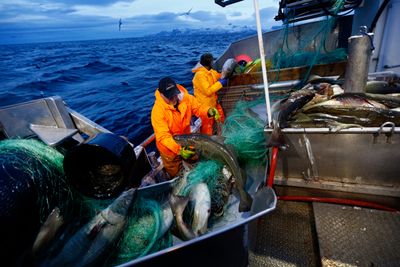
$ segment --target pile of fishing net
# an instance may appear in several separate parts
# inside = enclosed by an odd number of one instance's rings
[[[234,108],[228,115],[222,128],[222,135],[225,139],[224,143],[233,147],[237,154],[239,162],[242,164],[259,165],[265,163],[267,151],[264,130],[265,123],[259,118],[249,111],[249,109],[258,105],[264,102],[264,98],[252,101],[238,101]]]
[[[72,193],[63,171],[63,155],[55,149],[46,145],[40,141],[33,139],[8,139],[0,142],[0,163],[2,167],[1,172],[2,192],[12,183],[15,187],[9,188],[12,192],[17,191],[28,194],[28,192],[22,192],[24,186],[30,192],[34,191],[35,198],[40,214],[40,221],[43,223],[52,209],[56,206],[60,208],[65,214],[70,207],[69,205],[72,198]],[[9,193],[4,191],[3,195]]]
[[[0,214],[0,220],[3,226],[0,231],[3,242],[5,241],[3,253],[6,255],[5,262],[7,262],[7,256],[12,262],[13,258],[20,257],[18,254],[30,248],[32,240],[34,240],[41,225],[46,219],[54,207],[58,207],[67,217],[73,211],[73,196],[63,171],[63,155],[55,149],[46,145],[40,141],[33,139],[8,139],[0,141]]]

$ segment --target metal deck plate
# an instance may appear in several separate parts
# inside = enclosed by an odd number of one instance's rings
[[[322,266],[400,266],[400,214],[376,210],[355,207],[336,205],[321,203],[313,203],[316,226],[319,242]]]
[[[255,248],[249,251],[249,267],[274,266],[318,266],[317,261],[319,261],[316,245],[314,244],[315,236],[313,232],[313,223],[309,222],[313,220],[311,205],[307,203],[284,201],[278,201],[276,210],[266,216],[260,218],[257,223],[257,228]]]

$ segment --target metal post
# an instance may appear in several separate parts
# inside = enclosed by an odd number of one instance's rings
[[[266,66],[265,61],[265,56],[263,42],[261,27],[260,17],[259,10],[259,4],[258,0],[254,0],[254,6],[256,19],[257,27],[257,31],[259,46],[260,55],[262,70],[263,81],[264,85],[266,104],[268,123],[270,127],[272,126],[271,111],[269,94],[268,83]]]
[[[371,42],[372,34],[364,34],[362,35],[351,36],[348,41],[349,41],[348,51],[348,61],[346,69],[344,88],[345,92],[364,92],[366,85],[368,76],[369,62],[370,57],[371,53]]]

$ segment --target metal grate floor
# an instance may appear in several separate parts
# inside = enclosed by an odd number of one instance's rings
[[[370,209],[321,203],[313,203],[316,228],[318,236],[322,266],[400,266],[400,214]]]
[[[259,220],[257,226],[257,234],[255,242],[255,248],[249,251],[249,267],[270,266],[318,266],[319,259],[318,250],[314,242],[315,238],[314,227],[312,223],[313,219],[312,207],[311,204],[306,203],[283,201],[278,201],[276,210]]]
[[[253,247],[249,251],[249,267],[274,266],[350,266],[400,266],[400,214],[371,209],[322,203],[308,203],[284,201],[278,201],[276,210],[257,221],[257,229]]]

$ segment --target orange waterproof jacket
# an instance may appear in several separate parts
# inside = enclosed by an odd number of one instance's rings
[[[154,130],[156,141],[156,145],[160,153],[170,156],[177,156],[181,148],[181,146],[173,140],[173,135],[190,133],[190,124],[192,115],[196,115],[197,117],[206,116],[209,108],[208,106],[201,106],[194,96],[190,95],[184,87],[178,84],[177,86],[181,93],[179,97],[181,100],[178,106],[179,111],[175,109],[172,105],[166,103],[162,97],[158,90],[156,90],[155,95],[156,99],[151,114],[151,122]]]
[[[203,66],[201,64],[197,64],[192,70],[193,73],[195,73],[194,77],[192,81],[193,82],[194,94],[197,99],[200,103],[200,104],[205,105],[211,107],[216,107],[217,101],[217,96],[216,92],[222,88],[222,84],[217,80],[221,78],[221,74],[216,71],[212,69],[208,70]]]

